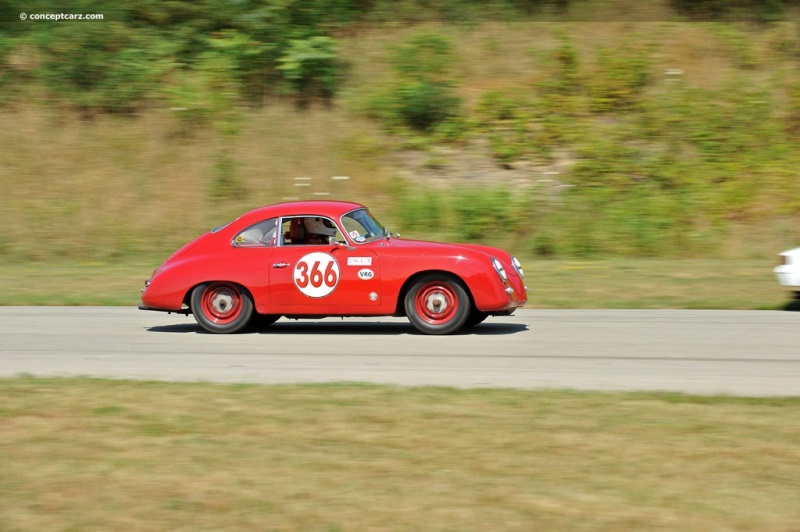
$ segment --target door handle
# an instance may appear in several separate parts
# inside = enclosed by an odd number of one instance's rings
[[[289,266],[291,264],[283,262],[278,262],[280,263],[275,263],[273,264],[273,268],[285,268]]]

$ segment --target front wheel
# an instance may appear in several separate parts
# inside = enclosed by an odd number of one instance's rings
[[[488,313],[473,309],[466,321],[464,325],[466,327],[473,327],[478,325],[484,321],[489,315]]]
[[[238,285],[227,282],[214,282],[197,286],[193,291],[191,297],[191,308],[197,322],[206,330],[213,333],[234,333],[240,331],[248,325],[253,315],[253,305],[248,294]]]
[[[418,279],[410,288],[405,297],[404,303],[407,317],[416,329],[423,333],[439,335],[452,333],[462,327],[470,314],[470,299],[464,287],[457,280],[450,276],[439,274],[429,274]]]

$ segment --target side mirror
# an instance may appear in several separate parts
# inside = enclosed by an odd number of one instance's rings
[[[352,246],[335,241],[332,242],[333,250],[334,251],[335,251],[341,248],[343,248],[349,251],[353,251],[357,249],[356,248]]]

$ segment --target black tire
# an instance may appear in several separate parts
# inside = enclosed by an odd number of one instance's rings
[[[250,324],[251,328],[260,329],[265,328],[274,323],[282,316],[278,315],[271,315],[255,314],[252,319]]]
[[[191,295],[191,308],[196,321],[206,330],[212,333],[227,334],[239,332],[249,324],[254,314],[253,304],[248,293],[237,284],[226,282],[213,282],[196,286]]]
[[[488,313],[479,311],[479,310],[473,308],[464,325],[464,327],[473,327],[478,325],[484,321],[489,315]]]
[[[451,276],[443,274],[428,274],[421,277],[414,282],[405,296],[404,303],[406,314],[412,325],[419,331],[426,334],[438,335],[449,334],[458,330],[463,326],[470,314],[471,310],[470,299],[465,289],[460,282]]]

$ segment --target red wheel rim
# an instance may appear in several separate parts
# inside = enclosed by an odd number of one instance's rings
[[[433,281],[426,283],[418,290],[414,302],[416,311],[418,316],[428,323],[434,325],[439,325],[444,324],[451,320],[458,310],[459,303],[457,295],[451,287],[446,283]]]
[[[239,316],[242,310],[242,297],[241,292],[235,285],[228,283],[213,283],[206,288],[203,292],[201,302],[202,311],[207,318],[214,323],[220,325],[224,325],[232,322]]]

